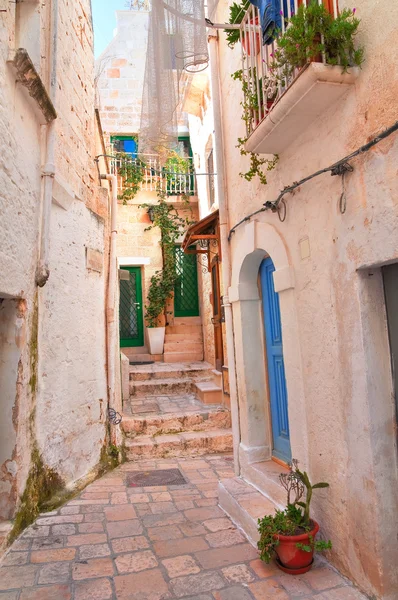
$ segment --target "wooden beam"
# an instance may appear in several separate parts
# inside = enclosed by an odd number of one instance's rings
[[[204,235],[204,234],[202,235],[194,235],[190,236],[190,240],[199,240],[214,239],[218,239],[218,238],[217,234],[208,234]]]

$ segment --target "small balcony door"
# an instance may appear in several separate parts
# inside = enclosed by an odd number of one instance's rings
[[[127,347],[144,346],[143,310],[142,283],[141,267],[123,267],[123,271],[128,271],[130,275],[128,280],[124,279],[120,280],[119,324],[120,338],[120,347]]]

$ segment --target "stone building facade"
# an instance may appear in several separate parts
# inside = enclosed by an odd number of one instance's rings
[[[60,0],[51,4],[38,2],[8,3],[0,18],[0,127],[2,143],[0,162],[1,261],[0,278],[0,401],[1,414],[0,453],[0,521],[7,521],[16,515],[29,473],[31,483],[38,468],[52,473],[57,480],[70,488],[98,466],[106,435],[107,395],[105,336],[105,293],[107,274],[108,199],[106,190],[101,190],[94,160],[100,135],[94,116],[94,77],[93,34],[90,0],[71,3]]]
[[[281,417],[287,426],[288,450],[281,461],[295,457],[313,480],[327,480],[331,486],[313,498],[313,515],[321,525],[321,536],[334,542],[328,558],[372,597],[392,600],[398,593],[397,499],[396,376],[394,366],[396,342],[395,297],[398,253],[396,240],[398,191],[395,171],[398,149],[398,134],[394,133],[349,163],[354,170],[332,177],[329,172],[311,180],[284,197],[287,215],[264,211],[242,222],[229,239],[231,272],[226,275],[230,282],[225,304],[232,303],[234,344],[227,350],[236,362],[237,392],[231,400],[234,426],[235,457],[239,457],[238,474],[278,504],[278,495],[275,483],[281,457],[274,445],[273,420],[278,409],[272,397],[272,350],[267,322],[270,309],[265,290],[277,295],[276,311],[280,312],[280,375],[286,383],[287,413]],[[366,48],[363,69],[351,71],[350,80],[335,103],[327,93],[316,107],[304,107],[311,83],[305,88],[305,73],[289,88],[252,136],[259,148],[269,134],[282,146],[276,168],[267,174],[268,186],[238,176],[248,168],[248,159],[239,154],[237,139],[246,135],[244,122],[236,117],[242,113],[242,86],[230,76],[241,67],[241,44],[230,50],[222,32],[209,43],[218,46],[213,55],[212,91],[218,86],[222,104],[202,102],[202,115],[191,121],[191,135],[194,151],[205,153],[208,134],[203,115],[215,110],[222,121],[215,134],[223,137],[227,231],[246,217],[276,199],[283,188],[343,158],[394,124],[397,118],[394,84],[397,79],[396,39],[397,7],[388,6],[376,8],[370,0],[354,3],[349,0],[339,0],[339,10],[356,7],[356,14],[361,20],[356,42]],[[214,21],[221,23],[228,20],[229,1],[220,0]],[[235,517],[243,527],[247,526],[247,513],[237,511]],[[267,289],[264,272],[270,265],[271,273]],[[322,64],[326,78],[333,72]],[[310,65],[307,75],[318,67]],[[222,177],[219,161],[215,167]]]

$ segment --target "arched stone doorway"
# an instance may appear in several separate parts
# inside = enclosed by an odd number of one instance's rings
[[[239,452],[242,474],[245,475],[245,467],[254,463],[272,460],[272,432],[266,366],[264,358],[264,340],[261,296],[259,292],[258,279],[260,266],[266,255],[271,258],[275,267],[273,275],[274,287],[279,296],[287,387],[290,402],[288,410],[292,453],[303,465],[307,465],[307,434],[298,327],[294,291],[294,274],[283,238],[271,224],[253,221],[243,226],[234,236],[232,252],[232,276],[229,298],[233,305],[236,363],[239,402],[240,440]]]

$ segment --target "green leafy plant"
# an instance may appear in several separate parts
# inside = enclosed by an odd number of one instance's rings
[[[260,558],[265,562],[269,563],[279,542],[279,535],[292,536],[310,532],[313,524],[310,518],[310,506],[314,489],[327,488],[329,484],[322,482],[312,485],[306,472],[298,470],[298,462],[293,460],[289,473],[280,475],[280,480],[287,493],[287,507],[283,510],[276,510],[275,515],[267,515],[258,520],[258,529],[260,536],[258,547],[260,551]],[[309,544],[297,543],[296,547],[307,552],[327,550],[332,547],[331,541],[321,540],[317,541],[309,535]],[[305,501],[301,500],[305,491]]]
[[[249,0],[243,0],[239,3],[233,2],[230,8],[229,24],[240,24],[242,21],[244,16],[250,5]],[[240,39],[240,29],[225,29],[227,42],[229,47],[233,48]]]
[[[173,295],[176,280],[175,255],[175,246],[178,239],[185,228],[190,225],[192,221],[187,217],[183,217],[178,214],[176,208],[166,202],[167,195],[165,189],[158,189],[158,200],[157,204],[141,204],[139,208],[151,209],[153,217],[153,223],[144,230],[148,231],[157,226],[160,230],[160,244],[162,248],[162,252],[163,268],[155,273],[151,278],[150,284],[147,296],[146,313],[146,321],[148,327],[157,327],[162,313],[166,313],[167,302]],[[189,201],[185,202],[189,207]]]
[[[252,129],[255,112],[262,106],[264,101],[263,94],[263,85],[261,80],[259,86],[260,93],[257,92],[257,85],[255,85],[256,77],[256,69],[252,68],[245,76],[241,68],[230,76],[236,81],[240,81],[242,85],[243,96],[244,100],[240,103],[243,109],[242,118],[246,125],[247,136],[244,138],[238,138],[238,146],[241,156],[250,156],[250,168],[245,172],[240,172],[239,175],[247,181],[251,181],[257,176],[261,183],[267,185],[267,177],[264,168],[268,171],[274,169],[278,161],[278,157],[276,154],[272,159],[264,158],[260,158],[259,154],[245,150],[245,144]],[[271,89],[270,82],[267,82],[267,88]],[[276,93],[276,86],[275,91],[274,98]]]
[[[344,9],[335,19],[323,5],[313,0],[308,6],[301,5],[298,9],[297,13],[290,18],[285,33],[277,38],[277,48],[274,53],[271,69],[281,79],[291,76],[295,69],[299,68],[323,55],[327,64],[334,65],[341,65],[342,71],[346,72],[350,66],[361,66],[364,60],[364,48],[355,48],[355,39],[360,21],[355,15],[355,10]]]
[[[177,193],[182,189],[189,190],[194,186],[190,186],[190,179],[192,176],[192,165],[190,160],[182,157],[175,152],[172,152],[165,162],[163,173],[166,181],[166,186],[167,194],[173,194]]]
[[[123,204],[126,204],[128,200],[132,200],[140,190],[142,181],[144,180],[146,169],[146,163],[138,157],[136,158],[132,158],[131,154],[121,152],[114,155],[120,166],[117,173],[123,178],[123,186],[118,198],[123,201]]]

